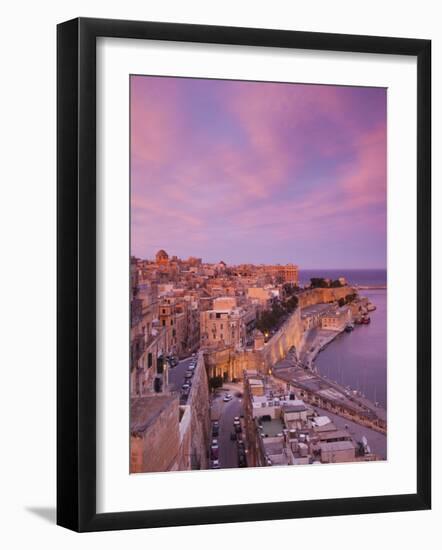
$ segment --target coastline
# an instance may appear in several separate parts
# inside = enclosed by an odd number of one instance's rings
[[[299,355],[298,360],[313,373],[341,392],[351,396],[361,404],[377,412],[382,417],[386,419],[387,413],[387,408],[386,406],[366,397],[360,390],[359,386],[352,386],[354,384],[341,381],[340,383],[326,375],[320,369],[315,363],[318,355],[340,336],[345,332],[345,327],[335,331],[325,330],[317,327],[311,329],[306,333],[303,348]],[[387,291],[387,287],[380,288],[379,286],[370,286],[368,290],[383,290]],[[362,286],[354,288],[356,290],[362,290]],[[351,338],[353,332],[348,335]]]
[[[308,366],[312,370],[316,370],[313,364],[314,361],[320,352],[344,332],[344,329],[337,331],[324,330],[315,328],[311,328],[306,336],[307,339],[313,336],[313,342],[308,344],[309,350],[300,353],[300,360]]]

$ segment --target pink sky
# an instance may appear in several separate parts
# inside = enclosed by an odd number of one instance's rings
[[[198,256],[207,261],[270,263],[294,262],[305,268],[383,268],[386,264],[386,89],[157,77],[131,76],[131,254],[150,259],[160,247],[179,257]]]

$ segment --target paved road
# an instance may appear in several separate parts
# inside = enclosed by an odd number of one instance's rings
[[[187,358],[182,360],[174,367],[169,369],[169,383],[171,387],[171,390],[181,391],[181,387],[184,382],[184,376],[191,361],[192,357]]]
[[[211,408],[219,412],[219,423],[220,427],[218,439],[219,447],[220,468],[238,468],[238,463],[237,446],[236,441],[230,440],[230,434],[234,431],[233,424],[233,420],[235,416],[241,416],[243,413],[243,407],[242,398],[236,397],[234,393],[230,390],[221,392],[219,396],[215,398]],[[222,398],[225,393],[229,393],[233,396],[231,402],[223,402]]]
[[[355,441],[361,441],[362,436],[365,436],[372,451],[383,459],[387,459],[387,436],[369,428],[363,426],[318,407],[313,407],[320,415],[328,416],[339,429],[346,429],[345,426],[348,425],[348,432],[351,434]]]

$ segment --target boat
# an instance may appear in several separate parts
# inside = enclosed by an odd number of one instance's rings
[[[369,324],[371,321],[370,317],[365,315],[365,316],[362,317],[361,322],[363,324]]]
[[[376,310],[376,306],[374,304],[370,303],[367,306],[367,311],[369,312],[374,311]]]
[[[347,324],[344,330],[348,333],[354,330],[354,324],[352,323],[348,324]]]

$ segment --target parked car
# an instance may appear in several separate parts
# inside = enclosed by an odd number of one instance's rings
[[[230,394],[225,394],[223,398],[224,403],[225,402],[229,402],[232,398],[232,395]]]
[[[242,428],[240,424],[237,424],[234,426],[235,430],[236,433],[240,433],[242,432]]]
[[[218,460],[219,458],[219,447],[216,443],[216,445],[211,445],[210,450],[210,458],[213,460]]]
[[[240,418],[239,416],[235,416],[234,419],[233,423],[235,424],[233,425],[237,425],[240,424]]]
[[[246,458],[244,453],[240,453],[238,456],[238,464],[240,468],[243,467],[247,467],[247,465]]]
[[[190,390],[190,385],[188,383],[184,383],[182,386],[182,390]]]
[[[235,432],[231,432],[230,437],[231,440],[234,441],[236,440],[236,434]]]
[[[219,460],[217,459],[215,459],[211,461],[210,468],[213,469],[219,469],[220,467]]]
[[[193,373],[189,371],[185,373],[184,377],[187,378],[191,378],[193,375]]]
[[[219,433],[219,426],[214,424],[212,427],[212,437],[218,437]]]

